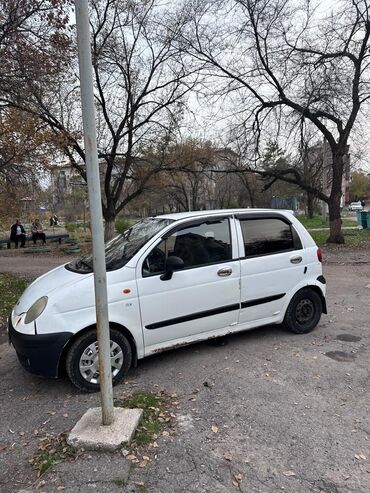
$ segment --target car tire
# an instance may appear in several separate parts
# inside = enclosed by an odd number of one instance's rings
[[[284,325],[288,327],[293,332],[299,334],[303,334],[311,332],[318,324],[322,313],[322,302],[318,293],[312,289],[308,288],[303,288],[294,295],[288,306],[284,320]]]
[[[72,344],[67,354],[66,361],[66,371],[69,378],[74,385],[79,389],[85,392],[97,392],[100,388],[98,372],[98,351],[96,330],[92,329],[78,337]],[[110,328],[111,352],[113,384],[114,386],[123,379],[131,366],[132,360],[132,353],[131,346],[125,335],[118,330]]]

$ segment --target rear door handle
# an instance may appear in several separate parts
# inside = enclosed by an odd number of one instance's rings
[[[290,262],[293,264],[298,264],[302,261],[302,257],[298,255],[297,256],[293,256],[290,258]]]
[[[222,277],[226,277],[232,274],[232,269],[230,267],[226,267],[221,269],[217,271],[218,276]]]

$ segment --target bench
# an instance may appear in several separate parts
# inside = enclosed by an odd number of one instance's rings
[[[61,244],[63,239],[65,239],[69,238],[69,234],[64,232],[60,232],[59,234],[52,233],[54,234],[48,234],[47,232],[45,233],[46,237],[46,241],[58,241],[59,244]],[[11,243],[12,243],[9,238],[4,239],[0,239],[0,245],[2,245],[6,244],[8,249],[12,248],[11,247]],[[32,235],[27,235],[26,233],[26,243],[32,241]]]

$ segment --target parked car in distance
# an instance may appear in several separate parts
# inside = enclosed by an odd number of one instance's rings
[[[291,331],[302,334],[312,331],[319,322],[322,312],[326,313],[325,280],[322,274],[321,252],[308,232],[290,211],[262,209],[235,209],[168,214],[141,220],[106,245],[106,258],[113,383],[118,383],[138,359],[181,345],[267,325],[284,323]],[[92,257],[84,256],[45,274],[32,283],[21,296],[9,318],[9,337],[23,366],[37,375],[56,377],[65,369],[71,381],[82,391],[95,391],[99,389],[99,373]]]
[[[350,211],[363,210],[363,207],[361,201],[356,201],[358,202],[351,202],[348,207],[348,208]]]

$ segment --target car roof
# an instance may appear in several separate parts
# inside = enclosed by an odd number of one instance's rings
[[[290,215],[294,214],[292,210],[288,210],[265,208],[240,208],[236,209],[222,209],[210,210],[192,211],[176,213],[162,214],[155,217],[166,219],[171,219],[175,221],[190,218],[195,218],[205,216],[216,215],[214,216],[220,215],[245,214],[259,212],[266,212],[264,213],[275,212],[282,213],[282,215]]]

